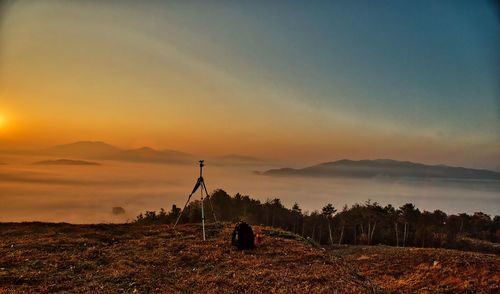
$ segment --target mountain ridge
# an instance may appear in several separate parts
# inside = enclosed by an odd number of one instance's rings
[[[391,178],[403,177],[418,178],[445,178],[468,179],[500,180],[500,173],[491,170],[449,166],[440,164],[436,165],[431,165],[407,161],[401,161],[389,159],[361,160],[353,160],[344,159],[336,161],[326,162],[303,168],[286,168],[272,169],[262,172],[261,175],[276,176],[299,176],[322,177],[343,177],[366,178],[388,177]]]
[[[71,143],[58,145],[40,151],[41,154],[62,157],[66,157],[84,159],[90,159],[109,160],[129,162],[156,163],[187,163],[191,158],[190,154],[174,150],[157,150],[147,146],[131,149],[123,149],[101,141],[79,141]]]
[[[70,165],[85,166],[99,166],[102,164],[95,162],[85,161],[81,160],[61,159],[57,159],[55,160],[48,160],[40,161],[33,163],[36,165]]]
[[[73,157],[92,158],[101,157],[115,153],[121,151],[122,149],[106,143],[101,141],[78,141],[71,143],[58,145],[39,151],[43,154],[61,156]]]
[[[36,154],[47,155],[68,158],[102,160],[110,160],[126,162],[145,163],[172,164],[187,164],[200,160],[192,154],[181,151],[169,149],[156,149],[148,146],[144,146],[130,149],[120,148],[102,141],[77,141],[72,143],[58,145],[33,152]],[[227,155],[207,156],[204,158],[210,160],[216,165],[256,165],[266,163],[263,159],[247,155],[235,154],[225,154]]]
[[[138,162],[155,163],[187,163],[192,159],[192,155],[180,151],[172,150],[157,150],[150,147],[145,146],[140,148],[123,150],[119,152],[107,157],[106,159],[116,160],[121,161]]]

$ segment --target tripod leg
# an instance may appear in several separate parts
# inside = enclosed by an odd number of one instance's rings
[[[207,198],[209,201],[210,206],[211,208],[215,223],[216,221],[217,223],[217,220],[214,208],[213,207],[210,196],[205,185],[204,180],[202,184],[203,185],[203,189],[204,189],[207,196]]]
[[[201,203],[201,209],[202,225],[203,241],[207,240],[206,239],[205,228],[205,221],[204,208],[204,204],[203,189],[200,189]],[[200,175],[200,185],[203,185],[203,179]],[[200,173],[201,175],[201,170]]]
[[[202,223],[203,240],[204,241],[206,240],[205,229],[205,224],[204,211],[203,198],[203,194],[201,197],[201,207]]]
[[[179,220],[180,220],[180,216],[181,217],[183,212],[187,206],[189,202],[192,195],[191,193],[188,197],[188,198],[185,204],[178,217],[175,223],[173,228],[175,229],[176,225],[177,225]]]

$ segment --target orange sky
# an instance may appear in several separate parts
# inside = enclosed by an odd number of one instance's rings
[[[349,91],[338,87],[327,92],[328,99],[315,99],[311,93],[322,87],[327,88],[328,80],[315,87],[307,83],[305,75],[300,85],[289,78],[294,60],[270,67],[274,58],[253,60],[237,48],[249,39],[221,42],[199,39],[218,28],[203,27],[204,23],[185,17],[182,5],[164,10],[165,15],[154,15],[147,21],[142,20],[155,11],[162,11],[161,7],[128,3],[113,8],[98,4],[48,2],[17,2],[5,9],[1,34],[0,93],[0,143],[4,148],[20,148],[41,147],[81,140],[99,140],[125,147],[147,146],[180,150],[198,154],[243,154],[287,160],[292,163],[310,163],[346,158],[388,158],[479,167],[498,168],[500,144],[497,112],[493,100],[488,98],[470,109],[479,109],[470,124],[461,124],[462,109],[450,109],[446,117],[426,115],[439,106],[412,101],[387,103],[377,97],[364,83],[355,84],[339,69],[321,75],[344,81]],[[268,50],[291,48],[278,40],[283,34],[269,40]],[[250,34],[244,24],[238,22],[234,32]],[[304,69],[308,68],[307,58],[312,54],[304,50]],[[412,111],[412,102],[423,111]],[[424,88],[419,94],[433,92]],[[201,7],[193,16],[203,13]],[[265,44],[256,49],[266,49]],[[362,98],[348,93],[358,93]],[[196,50],[201,43],[203,50]]]

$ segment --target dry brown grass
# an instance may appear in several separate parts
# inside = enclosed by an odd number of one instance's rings
[[[347,260],[358,267],[359,271],[368,277],[372,281],[390,292],[401,293],[500,293],[500,257],[496,255],[441,249],[417,248],[399,248],[383,246],[351,246],[331,250],[333,254]]]
[[[231,226],[209,226],[207,242],[200,241],[201,230],[199,225],[181,225],[175,230],[168,226],[108,225],[83,225],[26,223],[22,224],[0,224],[0,292],[29,292],[50,293],[54,292],[131,293],[145,293],[200,292],[207,293],[236,292],[294,292],[335,293],[361,293],[379,292],[379,288],[360,275],[345,261],[300,241],[279,237],[265,236],[261,245],[255,250],[239,251],[229,245]]]
[[[348,246],[325,251],[310,245],[292,234],[268,228],[253,227],[265,234],[262,244],[255,250],[239,251],[229,245],[232,226],[210,225],[207,230],[209,241],[200,241],[201,231],[200,225],[181,225],[175,230],[168,226],[112,225],[77,225],[36,223],[0,224],[0,293],[34,292],[41,293],[65,292],[120,293],[200,293],[243,292],[302,293],[310,291],[316,293],[369,293],[373,292],[434,293],[498,293],[500,281],[500,256],[440,249],[397,248],[381,246]]]

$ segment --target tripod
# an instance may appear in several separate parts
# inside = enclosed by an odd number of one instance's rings
[[[215,222],[217,221],[213,207],[206,187],[205,184],[202,174],[204,164],[204,160],[200,160],[199,163],[200,171],[200,175],[190,195],[189,195],[187,200],[176,221],[173,228],[175,228],[181,217],[183,212],[187,206],[193,194],[200,188],[201,202],[202,229],[203,231],[203,238],[204,242],[206,240],[205,231],[205,226],[204,203],[204,199],[203,192],[205,192],[206,196],[206,197],[209,201],[212,212]]]

